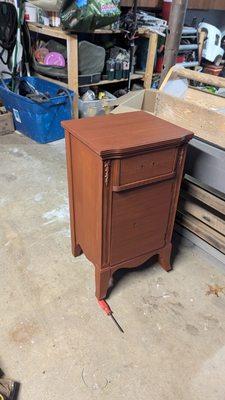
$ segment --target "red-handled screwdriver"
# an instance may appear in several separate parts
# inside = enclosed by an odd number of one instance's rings
[[[124,333],[123,329],[121,327],[115,318],[114,318],[112,310],[111,311],[110,307],[105,300],[98,300],[98,303],[102,310],[109,316],[111,316],[112,319],[122,333]]]

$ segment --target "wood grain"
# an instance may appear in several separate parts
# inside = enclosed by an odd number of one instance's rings
[[[167,149],[127,158],[121,160],[120,175],[120,183],[121,185],[137,181],[142,180],[156,176],[160,179],[160,176],[174,171],[175,163],[176,156],[177,152],[176,148],[170,148],[172,149]]]
[[[225,201],[215,195],[195,184],[185,179],[183,182],[182,187],[182,192],[184,195],[188,195],[198,200],[212,208],[216,210],[225,216]]]
[[[225,254],[225,240],[224,236],[217,232],[215,230],[203,223],[199,220],[195,218],[191,215],[180,213],[180,211],[178,211],[177,218],[177,222],[198,236],[214,247],[221,251],[221,252]]]
[[[81,247],[87,258],[97,265],[101,265],[101,246],[98,244],[102,242],[102,179],[103,175],[102,160],[96,157],[95,154],[80,142],[76,140],[71,135],[71,156],[73,161],[72,165],[73,187],[72,192],[74,207],[73,209],[75,225],[73,226],[74,234],[76,238],[76,243]]]
[[[137,112],[102,116],[64,122],[62,124],[65,129],[69,130],[71,134],[85,144],[97,154],[105,158],[119,157],[121,155],[138,152],[142,150],[146,152],[146,150],[175,144],[182,141],[188,141],[192,136],[191,132],[142,111]]]
[[[187,127],[199,137],[209,142],[211,142],[225,149],[225,119],[224,114],[214,110],[206,108],[191,102],[171,96],[165,93],[160,92],[157,96],[155,107],[155,112],[158,117],[168,121],[172,121],[184,129]]]
[[[220,233],[221,234],[225,236],[225,220],[224,220],[211,211],[205,208],[204,204],[199,204],[195,201],[189,198],[184,198],[182,193],[179,201],[178,210],[182,212],[190,214],[204,223]]]
[[[165,237],[168,221],[168,212],[172,195],[172,182],[164,182],[121,193],[113,193],[112,225],[111,242],[111,265],[115,264],[148,252],[151,249],[155,250],[165,245]]]

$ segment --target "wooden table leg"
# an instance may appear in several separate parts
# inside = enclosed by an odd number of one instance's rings
[[[74,105],[74,114],[75,118],[78,118],[78,42],[77,35],[68,35],[67,38],[67,54],[68,76],[68,83],[69,89],[73,90],[75,92]]]
[[[105,270],[100,270],[96,265],[95,270],[95,278],[96,292],[96,296],[98,300],[104,299],[106,297],[107,293],[109,287],[110,277],[111,274],[109,269]]]
[[[171,270],[172,268],[170,261],[172,247],[171,243],[169,243],[160,251],[159,256],[159,260],[160,264],[164,270],[168,271],[167,272]]]
[[[144,77],[144,87],[145,89],[149,89],[151,88],[153,73],[154,69],[155,57],[157,48],[158,36],[158,35],[159,34],[151,32],[149,38],[148,53],[147,60],[146,69]]]

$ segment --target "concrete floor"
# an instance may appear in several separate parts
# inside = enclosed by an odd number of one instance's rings
[[[207,295],[208,284],[217,284],[225,287],[225,269],[223,265],[187,241],[175,247],[174,271],[167,273],[153,260],[148,267],[126,273],[120,278],[110,296],[109,302],[115,314],[125,331],[124,335],[119,332],[110,319],[98,308],[94,295],[94,269],[83,255],[75,259],[71,256],[64,144],[64,140],[48,145],[39,145],[20,135],[14,134],[0,138],[0,261],[1,292],[0,301],[0,366],[6,374],[21,382],[20,400],[63,400],[124,399],[135,400],[225,400],[225,316],[225,294]]]

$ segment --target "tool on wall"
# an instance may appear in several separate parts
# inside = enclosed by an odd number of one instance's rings
[[[104,300],[98,300],[98,303],[102,310],[109,316],[111,316],[112,319],[118,328],[123,334],[124,332],[122,328],[117,321],[113,315],[113,313],[110,307],[106,301]]]

